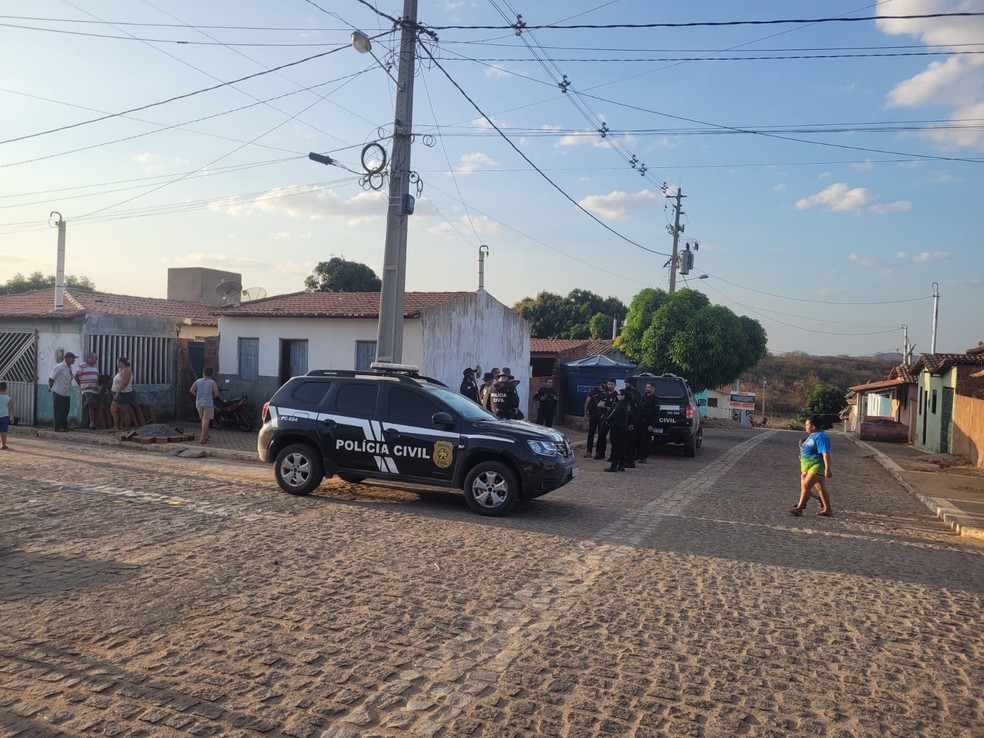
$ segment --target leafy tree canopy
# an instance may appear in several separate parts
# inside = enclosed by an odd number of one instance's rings
[[[329,261],[318,263],[310,276],[305,279],[305,290],[311,292],[376,292],[381,290],[381,280],[370,267],[360,263],[346,260],[342,257],[332,257]]]
[[[811,415],[816,415],[820,417],[823,429],[831,428],[839,418],[839,414],[845,405],[845,396],[843,391],[835,387],[821,383],[816,385],[807,393],[805,401],[799,416],[804,420]]]
[[[731,383],[766,355],[766,331],[757,321],[734,313],[725,307],[712,305],[706,296],[695,290],[683,289],[671,295],[661,290],[646,288],[636,295],[629,309],[623,330],[615,345],[639,363],[639,370],[657,373],[670,372],[686,377],[694,392]]]
[[[615,297],[604,298],[587,290],[574,289],[565,297],[549,292],[541,292],[534,298],[527,297],[517,303],[512,309],[531,323],[531,336],[535,338],[598,338],[610,335],[611,327],[614,318],[626,315],[627,307]]]
[[[56,275],[45,275],[40,271],[36,271],[26,277],[19,273],[15,274],[11,279],[4,283],[0,284],[0,294],[13,294],[54,287],[56,282]],[[73,288],[90,291],[95,291],[95,284],[87,277],[79,277],[72,275],[68,275],[65,280],[65,286]]]

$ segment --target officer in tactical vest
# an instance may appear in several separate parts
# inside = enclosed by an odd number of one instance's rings
[[[514,379],[508,367],[500,369],[490,393],[490,403],[492,413],[501,419],[512,419],[517,417],[519,409],[519,396],[514,383]]]
[[[473,401],[478,402],[478,393],[479,389],[475,380],[474,369],[470,368],[463,369],[463,379],[460,386],[460,393]]]

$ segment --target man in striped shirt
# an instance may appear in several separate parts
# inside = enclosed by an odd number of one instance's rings
[[[86,357],[85,362],[78,367],[75,374],[75,379],[80,386],[83,407],[87,412],[90,424],[89,428],[93,430],[97,428],[96,420],[97,414],[100,403],[100,395],[98,361],[97,353],[89,353]]]

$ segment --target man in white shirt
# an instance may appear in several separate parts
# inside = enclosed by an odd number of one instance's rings
[[[71,389],[73,374],[71,368],[76,358],[75,354],[71,352],[65,352],[63,361],[55,366],[48,380],[48,385],[53,397],[53,423],[55,432],[64,432],[68,430],[68,416],[70,407]]]

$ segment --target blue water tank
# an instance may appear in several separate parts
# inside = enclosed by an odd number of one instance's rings
[[[568,415],[583,416],[588,393],[604,378],[613,378],[620,386],[623,380],[633,375],[636,365],[625,362],[617,361],[605,356],[598,355],[570,361],[563,363],[563,373],[566,387],[565,394]]]

